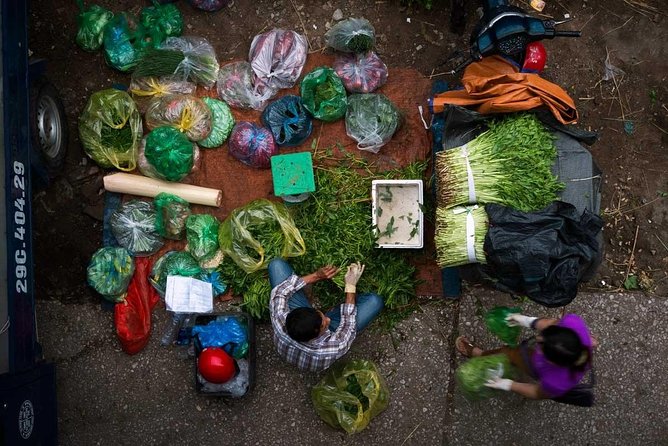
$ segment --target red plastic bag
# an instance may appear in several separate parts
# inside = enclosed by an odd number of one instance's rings
[[[124,302],[115,305],[114,319],[117,335],[124,351],[131,355],[138,353],[146,346],[150,337],[151,325],[151,311],[158,301],[159,297],[155,289],[150,285],[148,278],[152,265],[152,259],[148,257],[136,257],[135,262],[135,271],[127,291],[127,296]]]

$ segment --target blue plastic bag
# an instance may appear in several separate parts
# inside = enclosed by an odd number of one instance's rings
[[[271,130],[275,141],[278,146],[297,146],[301,144],[310,136],[312,129],[312,119],[304,107],[300,97],[293,95],[287,95],[273,102],[267,106],[262,114],[261,119],[264,125]]]
[[[192,332],[193,336],[197,336],[202,348],[213,347],[220,347],[237,359],[245,357],[248,351],[248,339],[247,328],[240,323],[237,317],[220,317],[204,325],[198,325],[194,326]]]

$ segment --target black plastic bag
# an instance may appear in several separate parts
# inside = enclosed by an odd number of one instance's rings
[[[496,289],[514,294],[525,295],[534,301],[547,307],[558,307],[566,305],[575,298],[579,282],[601,264],[600,247],[597,237],[604,223],[601,217],[585,210],[581,215],[574,206],[564,202],[556,201],[539,212],[526,213],[496,204],[485,205],[489,220],[489,227],[484,245],[487,264],[482,267],[484,274],[494,277]]]
[[[312,119],[304,107],[300,97],[293,95],[287,95],[275,101],[268,105],[262,114],[261,118],[264,125],[271,130],[275,141],[278,146],[297,146],[301,144],[310,136],[312,129]]]

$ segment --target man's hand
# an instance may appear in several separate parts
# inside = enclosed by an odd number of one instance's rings
[[[345,275],[345,293],[356,293],[356,285],[364,270],[366,266],[358,262],[349,265],[347,271]]]
[[[322,280],[329,279],[333,278],[339,271],[339,268],[336,267],[332,265],[328,265],[319,269],[314,273],[316,276],[318,280]]]
[[[527,316],[518,313],[514,313],[506,316],[506,321],[507,325],[511,327],[515,326],[519,326],[527,328],[531,328],[532,323],[539,318]]]
[[[301,278],[307,284],[312,284],[321,280],[330,279],[334,277],[340,269],[332,265],[328,265],[320,268],[316,271]]]

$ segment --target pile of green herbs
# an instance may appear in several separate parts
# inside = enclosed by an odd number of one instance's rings
[[[332,148],[321,150],[320,155],[314,153],[316,190],[308,200],[288,207],[306,245],[306,254],[288,260],[298,276],[303,276],[329,264],[341,267],[340,271],[334,279],[317,282],[313,286],[313,294],[318,300],[321,308],[326,309],[342,303],[345,270],[350,263],[360,261],[366,265],[365,271],[357,285],[358,292],[375,292],[385,300],[385,317],[392,321],[390,326],[409,315],[408,308],[412,309],[416,285],[415,268],[404,253],[376,248],[377,229],[372,226],[370,193],[372,179],[422,179],[427,166],[426,161],[412,163],[404,168],[376,173],[370,163],[347,152],[339,145],[339,156],[335,156]],[[254,318],[267,319],[270,288],[266,269],[246,274],[227,257],[219,267],[220,274],[236,295],[243,295],[243,306]]]
[[[557,156],[554,137],[532,113],[523,113],[489,121],[489,129],[462,147],[441,152],[436,156],[436,171],[438,178],[438,196],[439,206],[448,207],[470,203],[473,194],[477,203],[497,203],[527,212],[539,210],[557,199],[557,193],[565,187],[552,173],[551,168]],[[472,174],[474,194],[468,189]]]

